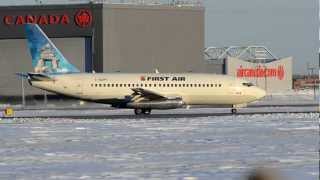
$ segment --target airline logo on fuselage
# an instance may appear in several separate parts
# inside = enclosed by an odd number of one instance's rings
[[[141,76],[140,79],[142,81],[186,81],[186,78],[185,77],[177,76],[170,77],[168,76]]]

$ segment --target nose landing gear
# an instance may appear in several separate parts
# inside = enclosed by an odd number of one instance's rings
[[[151,113],[151,109],[134,109],[135,116],[136,115],[150,115]]]
[[[231,114],[237,114],[237,109],[236,108],[232,108],[231,110]]]

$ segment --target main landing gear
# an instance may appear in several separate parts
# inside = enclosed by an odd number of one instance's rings
[[[236,108],[232,108],[231,110],[231,114],[237,114],[237,109]]]
[[[135,116],[136,115],[150,115],[151,113],[151,109],[134,109]]]

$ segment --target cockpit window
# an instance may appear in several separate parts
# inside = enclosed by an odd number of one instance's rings
[[[244,82],[246,83],[242,83],[242,85],[249,87],[254,86],[254,84],[250,82]]]

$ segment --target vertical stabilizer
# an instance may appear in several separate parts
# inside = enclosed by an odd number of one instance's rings
[[[34,68],[34,72],[39,73],[75,73],[80,72],[76,67],[67,60],[46,35],[37,24],[25,24],[25,30],[28,43],[28,47],[29,47],[32,58],[32,67]]]

